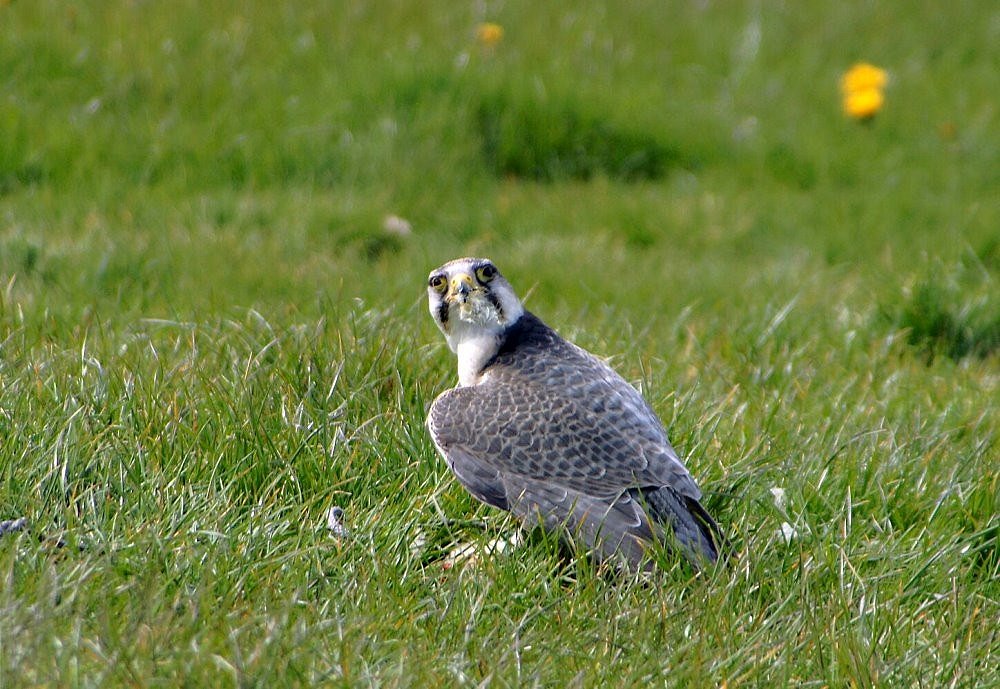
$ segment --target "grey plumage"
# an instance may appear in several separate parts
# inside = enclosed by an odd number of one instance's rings
[[[540,524],[549,529],[564,529],[591,548],[601,561],[619,554],[634,566],[648,568],[647,545],[665,538],[677,545],[696,566],[718,559],[721,538],[718,528],[699,502],[702,494],[668,441],[663,426],[640,394],[602,361],[562,338],[534,315],[522,309],[506,324],[501,312],[490,354],[479,368],[473,383],[443,392],[431,406],[427,424],[434,442],[459,480],[479,501],[513,512],[529,526]],[[442,308],[432,295],[432,314]],[[495,289],[510,290],[505,280]]]

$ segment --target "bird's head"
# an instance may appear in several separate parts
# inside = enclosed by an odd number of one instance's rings
[[[490,260],[482,258],[462,258],[448,262],[430,273],[427,285],[429,311],[437,324],[453,347],[455,340],[491,334],[498,334],[521,316],[524,311],[520,301],[509,283]]]

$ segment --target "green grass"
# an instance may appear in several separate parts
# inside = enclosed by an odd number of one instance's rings
[[[0,520],[27,516],[34,531],[0,538],[0,686],[629,686],[668,681],[679,686],[994,686],[1000,647],[1000,377],[997,330],[1000,319],[1000,120],[995,97],[1000,50],[995,3],[635,3],[613,8],[597,3],[83,3],[0,2]],[[456,543],[508,536],[516,525],[467,496],[437,457],[422,424],[426,406],[455,380],[454,363],[424,308],[424,281],[430,268],[467,253],[491,256],[541,317],[638,383],[664,421],[739,555],[733,565],[696,577],[677,564],[649,583],[599,571],[542,539],[467,567],[446,568],[441,557]],[[837,77],[861,58],[890,71],[886,108],[868,124],[848,121],[839,110]],[[323,527],[329,506],[342,505],[353,538],[337,541]],[[480,21],[498,21],[506,36],[493,50],[475,44]],[[388,214],[409,220],[413,234],[398,237],[382,228]],[[785,522],[799,534],[788,544],[778,534]]]

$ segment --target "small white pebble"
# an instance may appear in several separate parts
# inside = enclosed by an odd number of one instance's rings
[[[786,503],[786,498],[785,491],[779,487],[770,487],[770,493],[772,494],[775,507],[780,510],[784,510]]]
[[[782,522],[778,535],[780,537],[784,540],[785,544],[789,544],[798,537],[798,531],[789,522]]]
[[[428,540],[426,533],[422,530],[418,530],[410,541],[410,553],[412,557],[419,557],[423,552],[427,546]]]
[[[390,214],[385,217],[383,221],[383,230],[389,234],[401,237],[412,235],[412,226],[410,222],[399,216]]]

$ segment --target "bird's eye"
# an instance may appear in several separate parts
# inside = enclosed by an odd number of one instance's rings
[[[447,281],[444,275],[438,274],[430,277],[428,284],[430,288],[439,293],[443,293],[447,286]]]
[[[476,269],[476,276],[480,282],[484,284],[490,281],[496,277],[498,273],[497,269],[491,264],[484,264]]]

